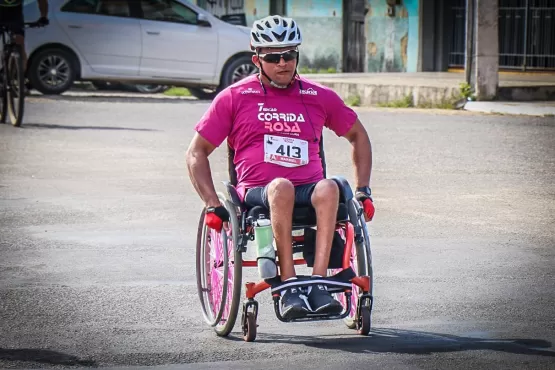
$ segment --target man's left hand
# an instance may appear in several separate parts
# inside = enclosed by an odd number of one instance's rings
[[[364,212],[366,222],[368,222],[372,220],[374,216],[375,212],[375,209],[372,198],[371,196],[362,192],[357,192],[355,196],[355,197],[362,205]]]

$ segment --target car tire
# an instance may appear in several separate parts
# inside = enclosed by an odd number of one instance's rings
[[[95,88],[95,89],[100,91],[105,90],[114,90],[121,89],[121,84],[116,82],[117,83],[105,81],[92,81],[91,83]]]
[[[247,55],[243,55],[236,58],[229,63],[225,68],[222,74],[220,89],[224,90],[223,89],[231,85],[252,74],[257,73],[258,69],[252,62],[251,56]]]
[[[210,100],[212,99],[218,94],[220,90],[218,89],[199,88],[193,87],[189,87],[188,89],[192,96],[193,96],[200,100]]]
[[[221,83],[217,89],[199,88],[189,87],[188,89],[193,96],[200,100],[212,100],[220,91],[246,77],[251,74],[257,73],[258,69],[252,62],[251,56],[243,55],[232,60],[225,68],[222,74]]]
[[[77,75],[77,69],[78,65],[74,56],[69,52],[61,49],[53,48],[43,50],[33,57],[28,72],[28,77],[32,87],[45,95],[56,95],[61,94],[72,87]],[[48,76],[44,76],[44,70],[49,68],[49,64],[56,64],[58,76],[62,76],[57,80],[55,85],[48,84],[46,80]]]
[[[168,90],[170,86],[160,85],[136,84],[138,85],[134,85],[134,87],[138,92],[146,94],[155,94],[164,92]]]

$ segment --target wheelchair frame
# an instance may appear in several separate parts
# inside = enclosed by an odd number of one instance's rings
[[[228,336],[236,322],[241,296],[243,267],[257,267],[257,260],[243,260],[243,253],[247,251],[247,243],[254,240],[254,229],[247,209],[241,201],[235,189],[237,179],[233,160],[234,152],[228,146],[228,169],[231,181],[224,181],[227,195],[218,192],[219,201],[226,207],[230,215],[230,232],[209,230],[204,221],[205,210],[201,212],[198,226],[196,256],[196,270],[198,295],[201,302],[203,316],[208,325],[212,326],[218,336]],[[337,219],[336,232],[343,232],[345,238],[341,269],[328,279],[342,278],[349,283],[328,281],[335,286],[329,290],[343,296],[344,311],[340,315],[309,314],[302,318],[287,320],[283,318],[280,312],[280,287],[267,280],[245,283],[246,289],[241,318],[242,333],[245,341],[255,341],[257,331],[258,303],[255,299],[256,295],[271,288],[276,316],[281,322],[343,319],[348,328],[355,329],[362,335],[368,335],[371,327],[371,315],[373,304],[373,273],[369,234],[361,206],[354,197],[350,185],[344,177],[334,176],[330,178],[338,184],[340,191],[340,202],[347,207],[347,219]],[[213,287],[213,281],[206,278],[214,276],[213,267],[222,267],[223,284]],[[211,257],[206,249],[208,240],[219,239],[222,250],[213,252]],[[293,236],[293,254],[303,251],[304,237]],[[293,223],[293,232],[317,226]],[[326,178],[325,159],[322,139],[320,143],[320,155]],[[294,265],[307,265],[306,259],[294,259]],[[297,275],[302,284],[308,276]],[[353,303],[353,291],[356,297],[356,307]],[[232,271],[233,278],[229,279]]]

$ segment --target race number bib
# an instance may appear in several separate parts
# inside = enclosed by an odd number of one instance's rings
[[[269,135],[265,135],[264,142],[265,162],[277,164],[286,167],[294,167],[306,165],[309,161],[308,150],[308,141],[293,138]]]

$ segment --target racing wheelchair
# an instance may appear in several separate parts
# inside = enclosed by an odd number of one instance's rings
[[[339,176],[332,176],[341,191],[337,215],[336,228],[327,277],[315,281],[319,284],[325,284],[330,292],[342,303],[343,309],[340,314],[322,314],[310,313],[305,316],[288,320],[284,319],[280,311],[281,291],[294,285],[305,287],[313,282],[310,277],[297,274],[298,279],[293,283],[280,281],[279,273],[275,278],[245,283],[245,298],[242,305],[241,326],[244,341],[255,341],[257,333],[258,303],[255,299],[256,295],[266,290],[271,290],[276,317],[282,322],[328,320],[343,320],[348,328],[357,330],[360,335],[370,334],[373,299],[373,273],[369,234],[361,205],[355,198],[347,180]],[[228,145],[228,165],[229,181],[224,181],[227,194],[218,191],[219,200],[230,213],[230,227],[228,233],[223,229],[219,232],[210,228],[204,223],[205,210],[201,213],[198,227],[196,251],[196,265],[197,287],[204,319],[215,331],[218,336],[228,336],[235,325],[241,300],[242,276],[243,267],[257,267],[257,261],[243,258],[250,240],[254,241],[254,223],[259,215],[270,218],[269,210],[263,207],[248,208],[240,199],[236,191],[237,177],[233,161],[234,152]],[[294,258],[294,264],[312,267],[314,258],[316,215],[312,207],[295,207],[293,213],[293,255],[302,253],[303,258]],[[322,138],[320,145],[320,156],[326,177],[325,157]],[[276,264],[280,265],[276,252]]]

